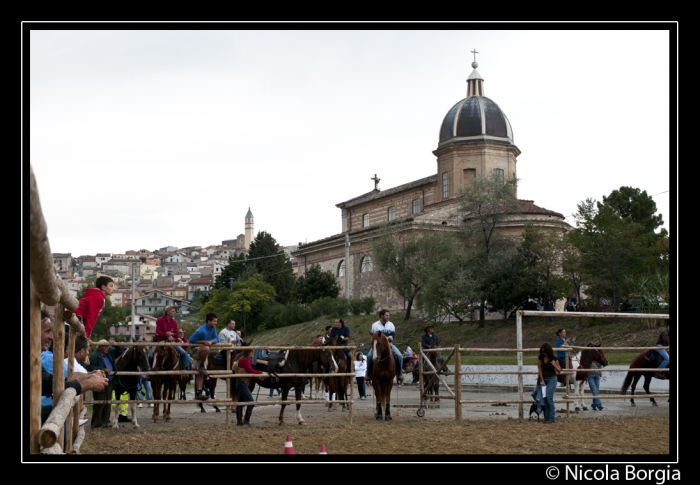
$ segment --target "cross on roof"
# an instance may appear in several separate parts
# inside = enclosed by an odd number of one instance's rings
[[[474,49],[474,50],[470,52],[474,54],[474,62],[476,62],[476,53],[477,53],[479,52]]]
[[[380,180],[380,178],[378,178],[376,172],[373,178],[370,179],[375,181],[375,190],[378,190],[378,184]]]

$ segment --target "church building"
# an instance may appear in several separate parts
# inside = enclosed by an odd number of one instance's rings
[[[237,255],[242,252],[247,252],[253,239],[254,223],[254,217],[249,207],[247,214],[245,216],[245,225],[244,234],[238,235],[236,239],[225,240],[221,244],[237,251],[234,253]]]
[[[298,262],[300,276],[309,267],[316,263],[335,274],[342,289],[341,296],[345,295],[346,271],[348,272],[348,296],[354,299],[370,296],[375,298],[379,307],[395,310],[405,309],[404,299],[387,287],[373,266],[369,240],[376,235],[381,223],[402,218],[407,224],[406,230],[418,229],[421,224],[431,225],[437,230],[447,230],[456,223],[450,216],[458,206],[457,198],[461,187],[467,186],[477,177],[494,174],[506,181],[517,178],[517,158],[521,152],[515,144],[512,127],[506,115],[494,101],[484,95],[484,80],[476,69],[479,65],[475,60],[472,64],[473,70],[467,80],[467,96],[449,109],[440,126],[437,148],[432,152],[436,158],[436,172],[423,178],[385,190],[379,190],[376,173],[374,190],[336,205],[341,211],[342,233],[301,245],[293,253]],[[534,201],[519,199],[520,214],[512,218],[500,230],[509,235],[519,236],[527,223],[551,230],[564,231],[571,229],[562,214],[535,205]],[[346,239],[350,243],[346,262]]]

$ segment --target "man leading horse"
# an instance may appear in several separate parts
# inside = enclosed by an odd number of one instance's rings
[[[393,343],[393,339],[396,335],[396,331],[393,323],[389,321],[390,313],[387,309],[382,309],[379,313],[379,320],[372,325],[371,329],[371,333],[382,332],[389,340],[392,351],[398,372],[396,372],[398,385],[403,383],[403,377],[401,371],[403,363],[403,358],[401,352]],[[367,359],[368,363],[367,376],[367,381],[372,381],[373,363],[373,349],[370,349]]]

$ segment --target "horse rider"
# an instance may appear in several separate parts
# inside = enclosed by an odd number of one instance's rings
[[[178,309],[174,304],[165,308],[165,314],[157,319],[154,340],[158,342],[176,342],[178,337],[178,324],[174,317]],[[184,369],[191,369],[192,360],[182,347],[176,345],[175,349],[178,353],[180,357],[181,367]],[[153,365],[153,354],[155,347],[154,345],[149,352],[149,360]],[[157,368],[157,363],[155,363],[154,368]]]
[[[663,360],[658,367],[659,369],[664,368],[668,366],[670,360],[668,352],[662,347],[668,347],[670,343],[669,331],[670,327],[670,322],[667,320],[665,329],[660,333],[656,343],[657,347],[656,351],[660,354]],[[670,375],[666,372],[661,372],[657,371],[655,374],[655,378],[660,379],[668,379]]]
[[[210,349],[211,345],[218,342],[218,336],[216,331],[217,317],[213,312],[206,315],[206,323],[199,327],[189,339],[189,351],[191,356],[198,361],[198,374],[195,379],[195,399],[200,400],[207,400],[208,396],[202,392],[204,377],[209,375],[205,367]]]
[[[374,323],[371,328],[371,333],[382,332],[389,340],[390,344],[396,363],[396,371],[397,381],[399,384],[403,383],[402,369],[403,361],[403,357],[400,350],[393,344],[393,339],[396,335],[396,331],[393,323],[389,321],[390,313],[387,309],[382,309],[379,313],[379,320]],[[372,381],[373,361],[373,348],[371,348],[367,357],[368,358],[367,381]]]
[[[421,345],[423,349],[438,348],[439,346],[439,339],[437,335],[433,333],[434,327],[432,324],[428,324],[424,329],[424,334],[421,339]],[[441,355],[437,355],[436,362],[440,362],[442,359]]]
[[[341,318],[337,318],[334,322],[334,328],[331,329],[330,338],[336,337],[336,341],[337,345],[347,346],[349,342],[350,334],[350,329],[345,326],[344,322]],[[345,350],[348,366],[352,362],[350,350]]]

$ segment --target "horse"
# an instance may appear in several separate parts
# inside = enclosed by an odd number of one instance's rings
[[[260,380],[250,379],[251,394],[256,384],[267,389],[282,389],[281,401],[287,401],[290,389],[294,388],[296,402],[296,418],[299,425],[307,425],[300,412],[303,391],[308,379],[298,374],[306,374],[321,357],[323,351],[320,347],[315,349],[293,349],[270,356],[268,364],[262,363],[259,359],[253,367],[257,370],[268,372],[270,376]],[[287,404],[282,404],[278,418],[280,427],[285,425],[284,414]],[[235,386],[231,386],[231,397],[235,402],[239,398]],[[295,376],[288,376],[284,374],[295,374]],[[283,358],[277,360],[281,353]],[[274,361],[279,363],[273,366]]]
[[[168,371],[181,369],[180,356],[173,346],[156,346],[153,355],[154,371]],[[178,375],[151,375],[150,379],[152,383],[154,400],[163,400],[173,401],[179,377]],[[166,422],[171,420],[170,413],[170,403],[163,403],[163,417]],[[160,403],[155,402],[152,418],[156,423],[160,420],[159,411]]]
[[[438,409],[440,400],[439,395],[439,388],[440,382],[436,374],[430,376],[426,385],[426,394],[431,396],[430,398],[430,402],[435,402]],[[428,352],[427,355],[430,362],[434,368],[438,373],[442,373],[442,369],[440,368],[439,355],[437,352]],[[427,350],[434,347],[431,345],[426,347]],[[427,366],[424,367],[424,371],[427,367]]]
[[[603,352],[599,349],[589,344],[590,348],[580,352],[572,358],[572,368],[577,371],[575,374],[575,383],[574,387],[575,393],[575,411],[584,410],[588,410],[584,403],[584,384],[588,379],[588,372],[579,369],[591,369],[592,363],[597,362],[600,366],[604,367],[608,365],[608,361]]]
[[[392,419],[390,413],[390,396],[393,384],[393,380],[397,373],[396,365],[390,344],[388,339],[381,331],[373,333],[371,343],[373,350],[373,369],[372,384],[377,402],[375,419],[382,420],[382,405],[384,405],[384,420],[388,421]]]
[[[320,360],[321,368],[329,369],[331,374],[343,374],[349,372],[350,364],[347,358],[345,349],[325,349],[321,355]],[[348,376],[331,376],[327,378],[329,389],[329,396],[335,395],[336,399],[342,401],[346,400],[348,381]],[[337,346],[337,337],[333,337],[324,345],[329,346]],[[328,407],[329,412],[334,406],[333,400],[329,400]],[[346,403],[342,403],[342,411],[346,411]]]
[[[635,357],[630,364],[630,368],[648,368],[648,371],[628,371],[621,389],[621,393],[625,395],[631,383],[631,406],[636,406],[634,399],[634,394],[637,383],[643,375],[644,381],[643,388],[647,394],[651,394],[649,388],[651,380],[655,377],[658,365],[662,362],[662,358],[654,349],[644,351]],[[654,398],[652,397],[649,399],[654,406],[658,406]],[[670,380],[670,371],[666,374]]]
[[[140,379],[140,375],[119,375],[120,371],[146,371],[150,370],[148,363],[148,351],[146,347],[139,347],[133,346],[124,351],[117,359],[116,363],[117,369],[113,381],[115,396],[121,396],[124,392],[128,393],[130,399],[135,401]],[[139,427],[136,416],[135,410],[135,406],[131,404],[126,404],[130,413],[132,422],[135,428]],[[118,429],[119,406],[117,404],[114,408],[114,417],[111,425],[113,429]]]
[[[223,350],[219,352],[209,352],[207,359],[207,370],[226,370],[226,355],[229,351],[231,354],[231,362],[229,370],[233,367],[234,358],[240,351],[240,349],[234,349],[230,350]],[[217,377],[211,375],[206,378],[205,379],[204,383],[209,390],[209,399],[217,399],[215,394],[217,383]],[[203,403],[199,401],[198,406],[201,413],[206,413]],[[241,345],[247,346],[251,345],[253,339],[250,339]],[[221,411],[215,403],[211,405],[217,413]],[[231,408],[234,413],[236,408]]]

